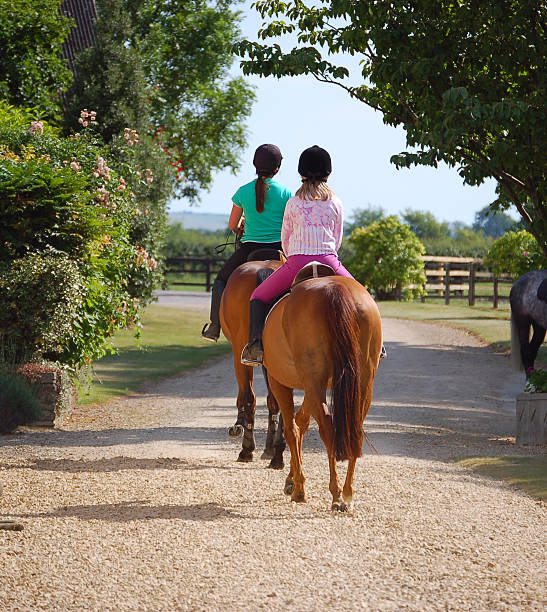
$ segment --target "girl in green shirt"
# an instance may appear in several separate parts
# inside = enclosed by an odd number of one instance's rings
[[[219,314],[221,297],[229,276],[238,266],[247,261],[248,254],[257,249],[270,248],[281,251],[281,229],[286,202],[294,195],[291,191],[273,179],[280,167],[282,158],[281,152],[278,147],[272,144],[263,144],[256,149],[253,161],[257,175],[256,179],[244,185],[237,190],[232,199],[233,204],[228,225],[230,229],[241,237],[241,245],[228,260],[218,274],[213,284],[212,291],[210,321],[202,330],[202,338],[216,343],[220,334],[220,321]]]

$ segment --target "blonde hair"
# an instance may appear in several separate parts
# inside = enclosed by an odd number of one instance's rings
[[[304,200],[320,200],[325,201],[332,198],[334,196],[334,192],[330,188],[325,180],[314,181],[310,179],[303,179],[302,185],[296,192],[296,196]]]

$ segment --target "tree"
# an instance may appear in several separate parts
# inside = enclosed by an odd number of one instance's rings
[[[71,74],[65,63],[61,58],[62,43],[68,35],[72,21],[58,13],[62,0],[0,0],[0,46],[2,57],[0,64],[0,98],[11,104],[27,107],[38,107],[47,119],[55,119],[61,108],[61,94],[70,83]]]
[[[341,86],[354,98],[382,112],[385,123],[405,128],[407,145],[411,150],[392,156],[391,160],[398,168],[421,164],[436,167],[440,161],[456,167],[465,184],[476,185],[491,177],[497,181],[497,199],[490,206],[492,210],[504,210],[513,204],[542,249],[547,254],[546,158],[547,110],[545,103],[546,3],[535,0],[507,0],[496,2],[418,0],[393,2],[338,0],[320,2],[319,6],[311,7],[300,1],[261,0],[254,4],[262,17],[277,18],[261,28],[258,35],[262,39],[298,32],[299,47],[284,53],[279,45],[244,41],[235,46],[238,54],[249,59],[242,62],[243,72],[271,76],[311,74],[320,81]],[[332,56],[341,52],[356,55],[361,61],[363,84],[348,85],[349,69],[330,60]],[[320,51],[330,54],[327,60]]]
[[[163,153],[165,163],[172,169],[171,193],[196,200],[199,190],[210,187],[214,170],[230,168],[236,171],[240,154],[246,143],[245,120],[249,114],[254,95],[250,87],[241,78],[231,78],[228,72],[233,61],[232,45],[239,36],[238,14],[232,11],[227,0],[208,2],[204,0],[97,0],[98,18],[96,24],[96,46],[81,53],[78,61],[76,83],[72,94],[68,124],[72,124],[80,108],[93,108],[101,118],[101,133],[107,141],[128,126],[137,129],[145,145],[148,136]]]
[[[449,235],[449,224],[446,222],[439,222],[431,212],[427,211],[418,211],[407,208],[402,215],[403,220],[420,239],[429,238],[441,238]]]
[[[475,215],[475,220],[472,227],[476,231],[483,231],[486,236],[497,238],[509,231],[515,229],[516,222],[512,217],[502,212],[492,211],[488,205],[480,210]]]
[[[372,223],[386,217],[386,212],[382,207],[378,206],[374,207],[370,205],[366,208],[362,209],[355,209],[352,214],[349,222],[344,224],[344,234],[348,235],[352,233],[354,229],[361,227],[367,227]]]
[[[409,299],[421,295],[426,280],[423,261],[421,257],[425,252],[424,246],[408,226],[401,223],[395,214],[374,222],[366,228],[358,228],[351,234],[349,241],[353,247],[354,255],[348,262],[349,269],[355,278],[371,289],[377,299]]]
[[[486,256],[484,262],[497,276],[506,273],[511,275],[514,280],[530,270],[543,269],[547,268],[547,259],[538,246],[532,235],[528,232],[524,230],[518,231],[509,231],[499,238],[493,243]]]

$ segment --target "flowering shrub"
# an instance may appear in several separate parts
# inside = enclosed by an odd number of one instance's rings
[[[86,109],[79,116],[83,131],[68,138],[61,138],[44,122],[35,120],[30,113],[0,105],[0,312],[0,334],[16,338],[22,353],[30,350],[35,356],[44,357],[75,367],[104,354],[106,341],[116,329],[138,322],[140,307],[151,299],[152,289],[160,278],[159,257],[161,222],[147,220],[148,209],[138,202],[153,181],[152,172],[143,172],[132,163],[132,152],[138,144],[138,135],[129,129],[116,150],[124,153],[117,156],[94,135],[95,113]]]
[[[547,262],[535,238],[526,230],[508,232],[496,240],[489,250],[484,261],[485,265],[491,269],[495,274],[500,275],[505,273],[510,275],[515,279],[519,277],[530,270],[543,269],[547,268]]]
[[[425,252],[424,246],[407,225],[401,224],[397,216],[393,215],[371,223],[368,227],[355,229],[350,236],[349,241],[353,254],[347,263],[349,270],[361,283],[374,292],[376,299],[411,299],[422,294],[424,285],[426,281],[423,262],[421,257]]]

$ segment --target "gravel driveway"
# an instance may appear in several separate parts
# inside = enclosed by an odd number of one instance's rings
[[[235,420],[235,385],[230,356],[183,375],[148,385],[140,392],[104,406],[80,408],[60,431],[31,430],[0,438],[0,482],[5,486],[0,502],[0,519],[13,518],[25,524],[22,532],[0,531],[0,610],[94,611],[251,610],[322,610],[337,606],[350,610],[545,610],[545,505],[499,482],[479,477],[450,461],[463,456],[542,452],[514,447],[514,399],[522,385],[522,376],[511,371],[509,359],[482,346],[473,336],[441,326],[385,318],[384,331],[389,357],[379,365],[372,410],[364,425],[380,455],[367,452],[358,464],[354,515],[331,515],[327,459],[315,426],[309,430],[303,451],[309,503],[294,505],[281,493],[286,472],[268,470],[258,451],[252,464],[235,463],[240,444],[227,439],[226,428]],[[264,382],[258,378],[257,443],[263,447],[266,422]],[[181,302],[164,295],[160,303],[176,306]],[[208,301],[196,299],[192,307],[207,309]]]

